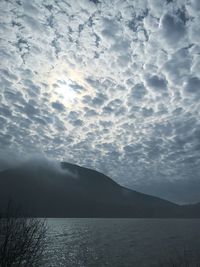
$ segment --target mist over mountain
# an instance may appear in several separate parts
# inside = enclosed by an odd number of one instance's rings
[[[200,217],[200,205],[189,205],[181,206],[165,200],[138,192],[121,186],[106,175],[91,169],[84,168],[76,165],[65,162],[59,164],[51,162],[39,161],[33,162],[29,161],[25,163],[5,170],[0,171],[0,212],[4,212],[10,199],[15,206],[20,208],[26,216],[55,217]]]

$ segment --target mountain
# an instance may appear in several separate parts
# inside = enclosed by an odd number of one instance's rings
[[[4,212],[9,200],[16,206],[20,208],[25,216],[50,217],[147,217],[151,218],[158,217],[200,217],[200,204],[181,206],[165,200],[138,192],[121,186],[105,175],[92,169],[84,168],[70,163],[62,162],[58,168],[50,165],[36,164],[26,164],[13,168],[5,170],[0,172],[0,213]]]

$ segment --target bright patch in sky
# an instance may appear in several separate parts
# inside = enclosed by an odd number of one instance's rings
[[[57,95],[59,99],[60,99],[63,104],[73,103],[77,96],[76,92],[71,87],[69,83],[70,82],[68,82],[64,80],[60,80],[60,81],[54,90],[55,95]]]

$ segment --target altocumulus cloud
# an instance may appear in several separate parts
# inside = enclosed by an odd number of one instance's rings
[[[33,0],[6,1],[2,0],[0,4],[0,33],[1,37],[0,50],[0,91],[0,150],[19,155],[31,155],[40,152],[46,156],[58,160],[66,160],[102,171],[113,178],[121,184],[179,202],[187,202],[200,201],[200,125],[199,121],[200,111],[200,5],[198,0],[158,1],[154,0],[132,1],[97,1],[81,0],[77,1]]]

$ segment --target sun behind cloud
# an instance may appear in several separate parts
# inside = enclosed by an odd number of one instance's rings
[[[70,103],[74,103],[77,97],[78,97],[77,92],[70,86],[70,82],[71,81],[62,79],[63,80],[59,80],[55,83],[51,85],[52,87],[52,98],[56,98],[58,99],[64,104],[68,105]]]
[[[200,168],[199,160],[200,112],[200,37],[199,16],[200,8],[198,0],[168,1],[142,0],[128,1],[66,1],[25,1],[10,1],[0,0],[1,14],[0,30],[1,36],[0,59],[1,88],[0,101],[0,150],[7,149],[32,153],[39,148],[47,156],[59,159],[71,160],[78,164],[96,169],[107,174],[123,185],[153,194],[155,186],[162,180],[168,181],[195,181],[199,178]],[[160,196],[168,198],[165,185],[160,190]],[[174,201],[187,198],[185,194],[178,199],[174,192]],[[193,199],[192,193],[188,198]]]

